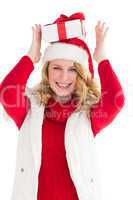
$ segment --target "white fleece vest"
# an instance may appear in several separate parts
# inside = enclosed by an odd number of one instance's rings
[[[87,114],[83,111],[80,112],[72,113],[68,119],[66,124],[65,133],[65,144],[66,156],[71,177],[75,186],[79,199],[80,200],[101,200],[101,191],[98,172],[97,169],[97,164],[96,153],[94,147],[94,137],[91,128],[90,122],[86,115]],[[11,200],[37,200],[38,182],[38,176],[41,164],[42,137],[42,126],[44,114],[44,106],[38,104],[37,100],[33,92],[28,89],[25,93],[29,98],[31,102],[31,108],[28,113],[21,127],[20,132],[18,135],[18,141],[16,157],[16,168],[13,188]]]

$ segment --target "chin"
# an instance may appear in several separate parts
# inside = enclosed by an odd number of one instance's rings
[[[72,93],[56,93],[57,96],[62,97],[66,97],[71,96]]]
[[[55,90],[54,92],[56,96],[60,97],[61,98],[67,98],[68,97],[69,98],[72,94],[74,92],[68,92],[67,90],[66,92],[64,91],[65,92],[61,91],[57,90],[59,91]]]
[[[74,92],[72,91],[64,91],[56,89],[54,91],[56,95],[62,97],[69,96]]]

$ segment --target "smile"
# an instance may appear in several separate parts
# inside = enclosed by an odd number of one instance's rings
[[[56,82],[57,86],[61,88],[68,88],[72,83],[67,84],[69,83],[65,84]]]

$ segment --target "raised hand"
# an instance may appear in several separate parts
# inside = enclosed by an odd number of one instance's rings
[[[42,36],[41,25],[39,24],[37,25],[36,23],[34,28],[32,25],[32,41],[31,46],[27,54],[31,59],[33,63],[35,63],[39,62],[41,55],[41,51],[40,53],[41,47],[41,42]]]
[[[106,38],[109,27],[105,27],[106,25],[106,23],[105,22],[101,23],[101,21],[98,21],[96,26],[95,27],[96,43],[96,47],[93,54],[93,57],[96,62],[99,63],[103,60],[107,58],[106,56],[105,43]]]

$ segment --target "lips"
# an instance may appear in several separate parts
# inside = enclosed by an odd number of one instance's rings
[[[72,83],[65,83],[67,84],[56,82],[56,85],[61,88],[64,89],[69,87]]]

